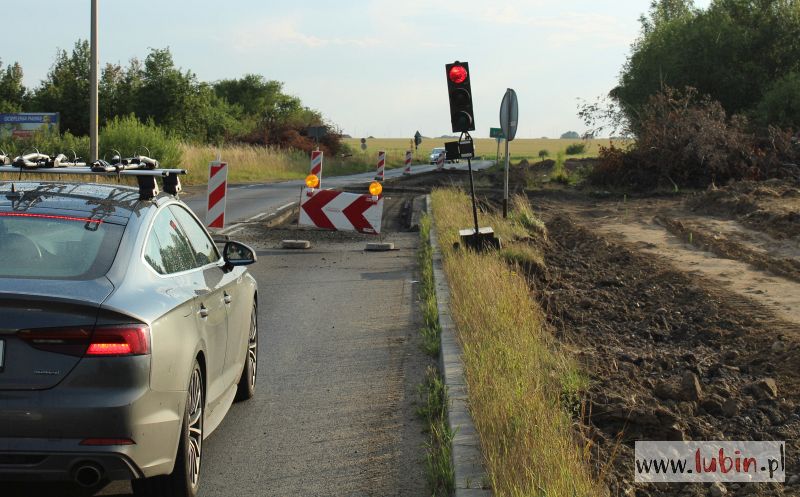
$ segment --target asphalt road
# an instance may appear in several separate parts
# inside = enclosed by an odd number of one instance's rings
[[[226,213],[226,226],[239,222],[253,220],[275,211],[281,207],[298,201],[305,182],[297,180],[277,183],[233,185],[228,186]],[[323,166],[323,188],[340,188],[347,185],[367,185],[374,180],[375,173],[369,173],[332,177],[326,177]],[[201,219],[205,219],[206,209],[205,191],[201,191],[183,199]],[[427,165],[412,166],[412,174],[417,174],[434,170],[437,166]],[[402,168],[386,170],[385,175],[387,179],[402,177]],[[484,169],[491,166],[492,162],[475,160],[472,165],[474,170]],[[467,169],[466,161],[455,164],[447,164],[446,168],[455,167],[461,169]]]

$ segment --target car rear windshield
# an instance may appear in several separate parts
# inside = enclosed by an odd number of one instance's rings
[[[81,280],[94,279],[105,274],[111,266],[120,243],[124,227],[116,224],[75,216],[10,212],[0,212],[0,277],[14,278],[61,279]]]

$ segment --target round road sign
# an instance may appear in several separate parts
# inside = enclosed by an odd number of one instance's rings
[[[503,98],[500,109],[500,124],[507,141],[512,141],[515,137],[518,121],[518,105],[517,96],[514,90],[509,88]]]

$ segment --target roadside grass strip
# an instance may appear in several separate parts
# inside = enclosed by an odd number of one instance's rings
[[[455,487],[455,473],[452,461],[452,441],[455,435],[448,425],[447,410],[449,405],[447,387],[444,383],[436,367],[428,367],[425,382],[417,387],[422,405],[417,410],[417,414],[426,421],[429,438],[425,445],[426,449],[425,463],[428,482],[432,497],[446,497],[452,495]],[[436,358],[440,351],[441,344],[440,340],[441,334],[435,290],[430,239],[431,217],[426,214],[420,219],[420,246],[418,254],[420,277],[419,297],[424,324],[420,331],[423,340],[422,349],[431,357]]]
[[[447,412],[449,403],[447,388],[438,370],[434,367],[429,367],[426,372],[426,378],[424,383],[418,386],[419,395],[423,405],[417,409],[417,414],[427,422],[429,440],[425,444],[426,451],[425,462],[427,480],[432,497],[447,497],[453,494],[455,487],[455,471],[452,461],[452,444],[455,434],[450,428],[447,421]]]
[[[491,226],[509,247],[503,254],[492,253],[480,254],[452,247],[458,240],[458,229],[471,226],[471,211],[469,199],[461,190],[437,189],[432,192],[433,215],[444,259],[444,265],[451,291],[451,310],[464,352],[463,359],[471,413],[480,438],[491,487],[496,496],[588,497],[602,495],[601,485],[593,478],[589,450],[578,445],[573,432],[571,415],[588,382],[573,360],[562,350],[545,326],[543,312],[533,297],[520,267],[507,261],[527,260],[541,265],[542,258],[533,245],[524,242],[544,235],[541,223],[536,220],[526,201],[515,199],[515,214],[508,220],[486,212],[481,215],[481,226]]]
[[[430,244],[430,238],[431,217],[426,214],[420,218],[420,247],[418,251],[418,264],[420,275],[419,298],[424,323],[424,327],[420,330],[423,340],[423,349],[429,355],[434,358],[438,357],[441,345],[441,329],[439,320],[432,261],[432,248]]]

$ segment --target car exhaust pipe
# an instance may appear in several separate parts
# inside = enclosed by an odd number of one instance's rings
[[[74,482],[85,488],[90,488],[99,484],[103,477],[103,470],[98,465],[91,463],[82,463],[77,466],[74,472]]]

